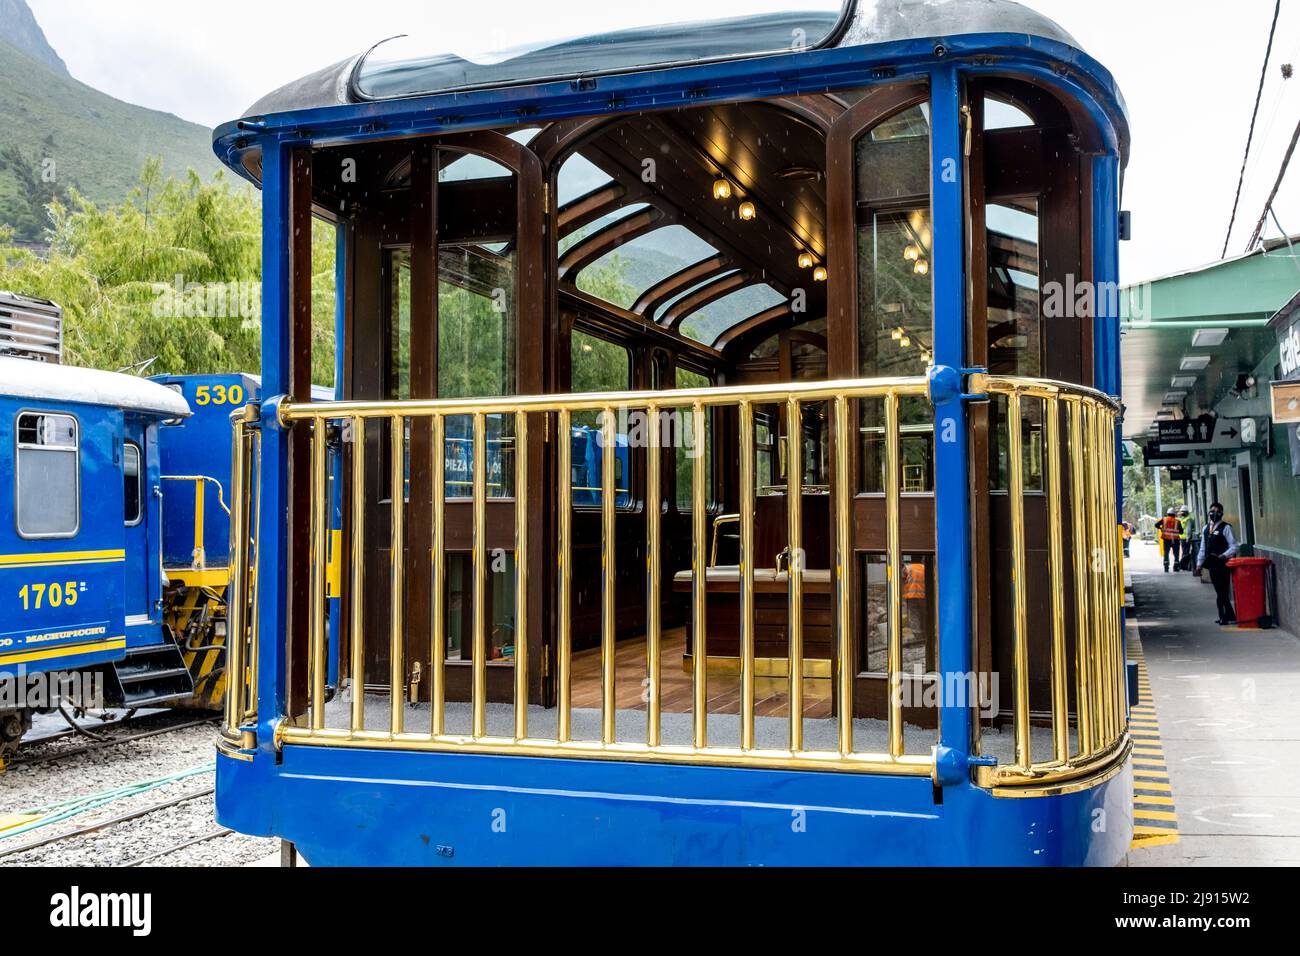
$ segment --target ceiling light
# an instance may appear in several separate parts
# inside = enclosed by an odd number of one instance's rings
[[[731,197],[732,193],[732,186],[728,179],[720,178],[713,183],[713,195],[716,200],[725,200]]]
[[[901,328],[896,328],[891,331],[891,336],[894,341],[897,341],[901,340],[904,334],[904,330]]]
[[[1194,333],[1191,346],[1200,348],[1207,347],[1217,347],[1223,343],[1229,333],[1228,328],[1207,328],[1198,330]]]
[[[813,277],[815,281],[822,282],[827,281],[828,273],[825,267],[819,266],[813,270]]]
[[[1171,387],[1178,389],[1191,389],[1196,385],[1197,379],[1195,376],[1174,376],[1171,381]]]
[[[1165,393],[1163,400],[1164,405],[1179,405],[1186,397],[1187,391],[1170,391]]]
[[[741,219],[747,221],[755,219],[757,214],[755,205],[751,201],[742,202],[739,208],[739,214]]]
[[[815,260],[813,256],[807,252],[801,252],[798,257],[798,266],[802,269],[808,269],[813,267]]]
[[[914,266],[914,273],[923,276],[928,274],[929,270],[929,265],[928,260],[922,258],[917,260]]]
[[[913,262],[917,261],[920,257],[920,249],[916,244],[910,243],[904,248],[903,256],[906,261]]]
[[[904,334],[900,340],[900,345],[905,348],[910,347],[911,343],[910,337]]]
[[[1201,371],[1207,368],[1210,362],[1212,357],[1208,355],[1187,355],[1182,358],[1180,370],[1185,371]]]

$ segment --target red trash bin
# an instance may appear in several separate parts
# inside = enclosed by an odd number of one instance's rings
[[[1231,570],[1237,625],[1241,627],[1257,627],[1261,618],[1265,616],[1267,609],[1267,572],[1272,563],[1269,558],[1239,557],[1228,560],[1227,565]]]

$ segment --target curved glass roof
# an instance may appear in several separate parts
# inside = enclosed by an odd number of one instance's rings
[[[580,241],[606,227],[648,207],[648,203],[640,202],[622,206],[587,224],[561,237],[558,242],[558,251],[561,256]]]
[[[625,309],[630,308],[642,293],[680,270],[716,254],[717,250],[684,226],[674,224],[661,227],[621,245],[582,270],[576,277],[577,287]]]
[[[674,23],[659,22],[667,15],[659,4],[643,5],[617,11],[618,30],[593,35],[536,41],[505,50],[447,51],[426,40],[404,35],[379,44],[363,57],[353,77],[356,92],[365,98],[386,99],[454,89],[539,81],[738,56],[797,51],[816,47],[832,37],[845,11],[838,0],[702,0],[691,5],[695,11]]]
[[[694,312],[681,323],[680,331],[687,337],[711,346],[723,332],[748,318],[786,301],[786,297],[767,284],[758,284],[739,289]]]

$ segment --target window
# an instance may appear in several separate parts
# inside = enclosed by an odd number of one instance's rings
[[[23,413],[18,416],[16,434],[16,521],[18,533],[25,538],[73,538],[78,533],[80,516],[79,485],[79,433],[77,420],[71,416],[45,413]]]
[[[704,462],[706,498],[709,505],[713,505],[713,463],[712,442],[713,412],[710,408],[705,411],[705,434],[700,441],[695,434],[693,410],[689,407],[675,409],[680,426],[679,438],[675,442],[675,475],[677,508],[679,512],[691,512],[693,508],[692,500],[694,468],[697,462]],[[675,387],[679,389],[703,389],[711,387],[713,383],[707,376],[678,366],[675,373]]]
[[[909,672],[932,669],[935,665],[936,629],[935,579],[934,556],[929,554],[902,554],[901,559],[902,583],[902,670]],[[888,597],[887,556],[877,553],[862,555],[860,569],[865,585],[865,600],[860,601],[863,639],[858,672],[876,674],[887,672],[888,666],[888,635],[890,611]]]
[[[141,452],[139,446],[128,441],[124,446],[123,468],[124,482],[124,523],[128,526],[138,526],[142,520],[143,510],[141,466]]]
[[[631,351],[625,347],[575,329],[571,341],[571,393],[626,391],[631,387]],[[573,502],[576,507],[600,507],[602,502],[602,472],[605,449],[603,444],[601,414],[595,411],[574,412],[571,419],[571,473]],[[631,449],[626,432],[626,422],[616,422],[615,451],[615,469],[616,507],[623,508],[631,505]]]
[[[631,308],[642,293],[681,270],[717,254],[717,250],[683,226],[674,224],[661,227],[624,243],[602,257],[577,275],[576,284],[579,289],[625,309]]]

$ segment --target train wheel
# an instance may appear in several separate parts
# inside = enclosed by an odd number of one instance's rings
[[[8,757],[17,751],[21,739],[30,730],[32,723],[32,711],[23,709],[0,714],[0,769],[3,769]]]

